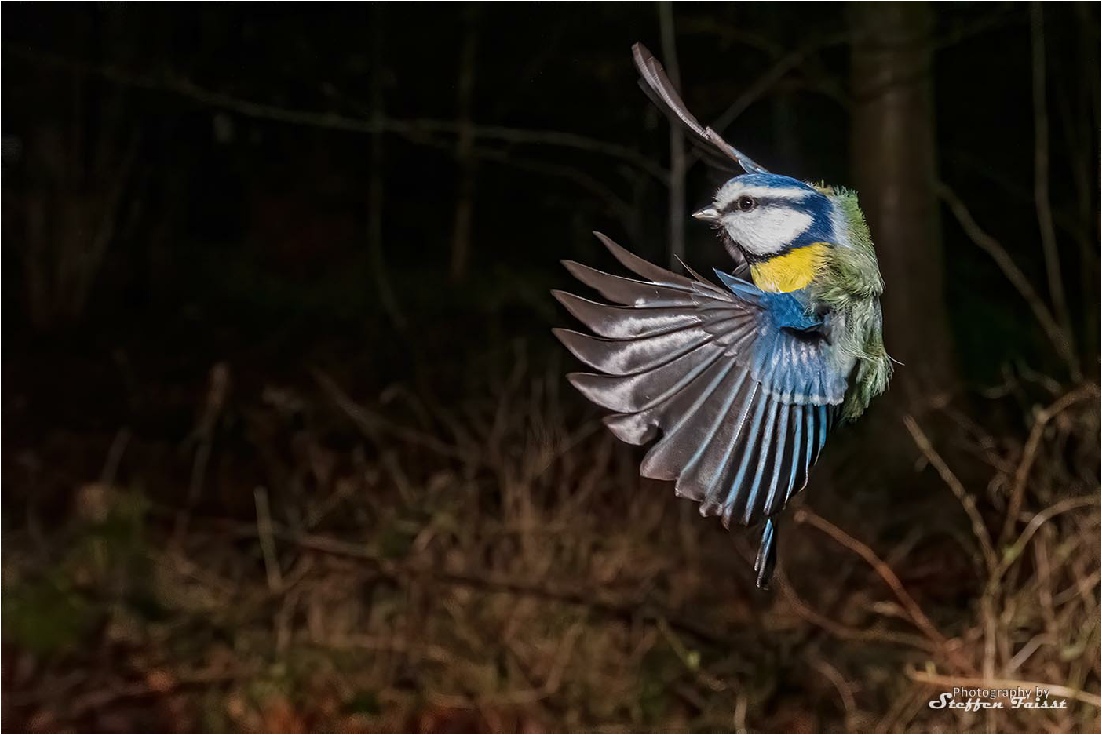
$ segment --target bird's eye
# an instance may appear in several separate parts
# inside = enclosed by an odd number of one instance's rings
[[[738,198],[736,203],[739,210],[743,212],[747,212],[752,210],[756,207],[757,203],[753,197],[747,195],[743,195]]]

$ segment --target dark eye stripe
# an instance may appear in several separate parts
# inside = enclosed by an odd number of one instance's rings
[[[792,206],[791,200],[782,199],[775,197],[754,197],[755,204],[755,208],[778,206],[779,205]],[[739,197],[727,204],[721,211],[725,214],[737,211],[741,211],[739,208]]]

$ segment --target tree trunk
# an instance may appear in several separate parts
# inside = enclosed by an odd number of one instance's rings
[[[851,79],[854,96],[852,153],[855,180],[877,250],[886,286],[884,301],[885,341],[890,354],[904,364],[897,370],[893,398],[913,411],[955,390],[956,376],[945,291],[944,259],[940,235],[936,179],[932,77],[931,11],[927,2],[854,3],[851,7],[851,22],[854,33]]]

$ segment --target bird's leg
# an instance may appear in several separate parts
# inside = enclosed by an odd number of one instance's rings
[[[775,525],[773,519],[767,519],[762,534],[759,549],[755,560],[754,569],[757,575],[756,584],[759,589],[768,589],[775,565],[776,559],[776,544],[777,538]]]

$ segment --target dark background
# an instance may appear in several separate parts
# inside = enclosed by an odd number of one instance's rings
[[[973,679],[981,674],[1063,684],[1086,696],[1061,715],[999,713],[1002,729],[1098,726],[1097,503],[1075,500],[1097,494],[1099,20],[1097,4],[921,3],[878,12],[869,4],[115,4],[10,4],[3,9],[3,189],[5,721],[32,728],[422,729],[921,728],[938,715],[923,704],[945,688],[904,673],[930,659],[942,676]],[[811,484],[810,505],[885,558],[955,648],[901,613],[890,584],[849,550],[807,527],[781,548],[789,574],[769,596],[749,589],[750,534],[724,531],[634,474],[640,453],[614,443],[561,375],[573,367],[549,332],[569,321],[548,290],[571,286],[559,259],[614,267],[591,233],[598,229],[658,264],[670,261],[669,123],[638,88],[630,50],[636,40],[678,67],[688,107],[770,170],[860,190],[887,278],[888,349],[905,363],[868,422],[840,434]],[[869,65],[854,60],[911,43],[921,62],[888,81],[919,93],[884,119],[868,105]],[[1050,545],[995,584],[979,531],[988,527],[996,555],[1038,511],[1071,502],[1034,540]],[[1038,590],[1048,585],[1056,602],[999,630],[998,661],[985,659],[990,609],[1019,610]],[[708,227],[685,220],[685,261],[701,272],[726,262]],[[726,178],[690,157],[683,205],[691,212]],[[924,642],[852,641],[853,630],[916,631]],[[917,176],[878,163],[927,153]],[[897,124],[902,134],[890,145],[855,132]],[[888,213],[892,198],[917,205],[917,224]],[[969,517],[951,488],[958,477],[979,508]],[[982,728],[983,720],[956,713],[949,728]],[[1069,539],[1089,540],[1089,554],[1068,554]],[[815,615],[852,627],[849,640]]]

